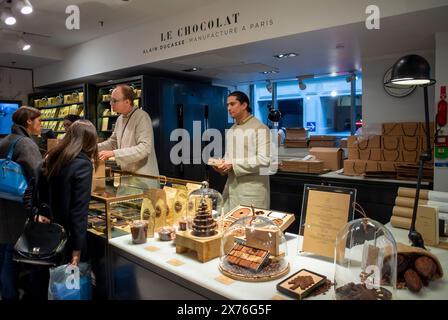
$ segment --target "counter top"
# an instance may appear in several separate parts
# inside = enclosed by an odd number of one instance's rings
[[[148,239],[147,243],[139,245],[131,245],[131,235],[126,235],[109,240],[111,245],[187,280],[229,299],[236,300],[252,299],[256,300],[287,299],[291,298],[277,291],[276,284],[301,269],[306,268],[324,275],[333,281],[333,274],[334,266],[332,261],[307,254],[298,254],[298,248],[301,244],[302,236],[286,233],[288,255],[287,258],[290,264],[290,270],[288,274],[277,280],[256,283],[239,281],[235,281],[228,285],[224,284],[215,279],[223,275],[218,269],[219,257],[205,263],[201,263],[195,259],[193,253],[183,254],[176,254],[174,242],[163,242],[156,239]],[[448,278],[445,271],[444,278],[431,282],[429,287],[422,289],[419,294],[414,294],[406,289],[397,291],[397,298],[406,300],[419,299],[446,299],[448,295]],[[439,258],[442,266],[448,266],[448,250],[436,248],[430,248],[431,252]],[[407,231],[390,227],[397,241],[407,243]],[[306,299],[321,300],[334,299],[334,291],[332,287],[326,294]],[[174,259],[184,264],[176,266],[167,262]],[[159,250],[149,252],[148,247],[158,248]]]

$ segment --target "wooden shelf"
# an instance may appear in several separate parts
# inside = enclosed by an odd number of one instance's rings
[[[98,118],[115,118],[120,116],[118,115],[111,115],[107,116],[101,116]]]

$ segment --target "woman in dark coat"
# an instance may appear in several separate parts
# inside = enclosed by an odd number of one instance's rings
[[[55,222],[61,224],[65,229],[68,235],[68,240],[65,249],[65,257],[63,262],[75,265],[82,260],[85,255],[86,236],[87,230],[88,207],[90,200],[93,170],[94,165],[96,166],[98,161],[97,140],[96,129],[90,121],[86,120],[78,120],[69,127],[65,136],[58,145],[49,152],[44,161],[44,168],[43,172],[48,184],[48,203],[54,215]]]
[[[38,147],[31,137],[31,135],[38,135],[41,131],[41,112],[35,108],[23,106],[14,112],[12,117],[13,123],[11,131],[12,133],[0,141],[0,158],[6,158],[10,146],[15,138],[21,138],[16,143],[12,159],[14,161],[21,165],[28,183],[30,189],[37,178],[42,164],[42,158]],[[13,201],[4,199],[0,199],[0,289],[1,295],[4,300],[18,298],[17,284],[18,272],[18,264],[13,259],[14,245],[21,234],[26,220],[28,216],[23,203]]]

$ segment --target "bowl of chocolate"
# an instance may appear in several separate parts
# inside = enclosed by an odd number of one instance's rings
[[[131,222],[130,226],[132,238],[132,243],[135,244],[139,244],[146,243],[147,239],[147,232],[148,224],[146,221],[142,220],[135,220]]]

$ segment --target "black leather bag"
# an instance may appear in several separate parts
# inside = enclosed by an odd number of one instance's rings
[[[41,204],[38,208],[33,208],[33,213],[26,223],[22,234],[14,246],[16,252],[13,259],[16,261],[30,264],[54,266],[60,264],[61,256],[67,241],[67,236],[66,232],[62,226],[53,222],[53,216],[49,207],[45,204]],[[50,218],[51,223],[47,224],[37,222],[37,216],[40,215]]]

